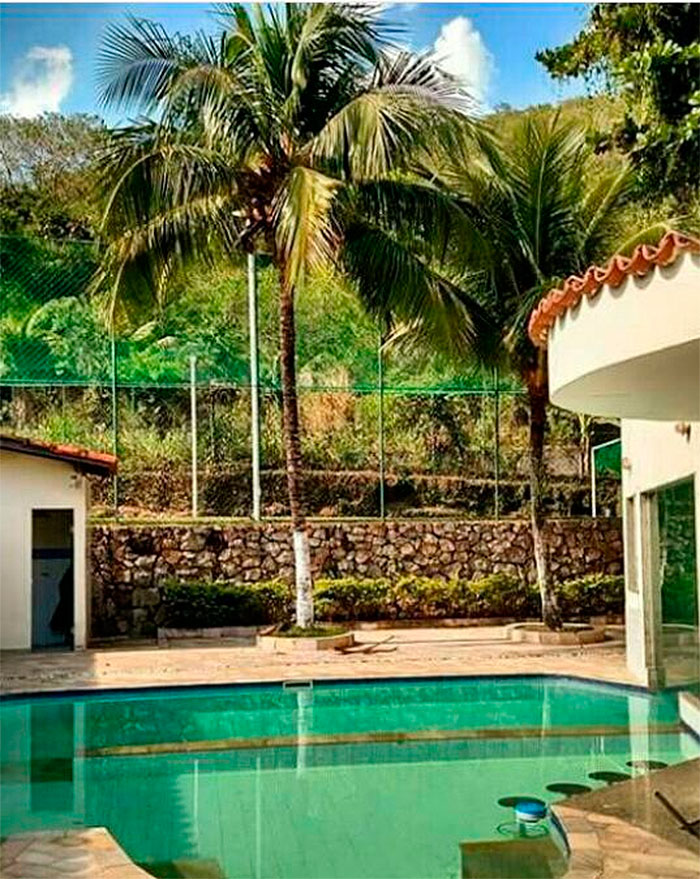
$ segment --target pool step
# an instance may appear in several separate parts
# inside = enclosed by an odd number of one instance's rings
[[[568,868],[567,859],[550,836],[536,838],[467,842],[460,844],[462,869],[461,874],[462,879],[553,879],[564,876]]]
[[[374,732],[323,734],[304,734],[304,744],[311,746],[345,745],[352,744],[487,740],[512,740],[542,738],[543,732],[540,727],[519,727],[515,728],[490,728],[451,730],[379,731]],[[181,741],[109,746],[85,749],[80,755],[88,758],[105,757],[143,756],[176,753],[192,753],[290,747],[296,747],[300,741],[298,735],[280,735],[252,738],[228,738],[213,740]],[[562,738],[603,736],[610,737],[630,736],[636,733],[647,735],[660,734],[678,734],[683,731],[680,723],[660,723],[641,727],[613,725],[597,725],[553,728],[546,731],[545,738]]]

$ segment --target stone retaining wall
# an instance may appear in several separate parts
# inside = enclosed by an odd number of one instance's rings
[[[293,557],[288,524],[278,523],[235,523],[226,525],[93,525],[91,540],[92,600],[91,635],[96,638],[123,635],[136,637],[156,634],[164,584],[174,581],[230,580],[246,582],[293,577]],[[534,568],[529,524],[519,519],[416,522],[394,521],[339,522],[309,526],[313,568],[316,575],[339,576],[394,577],[410,573],[429,576],[470,578],[492,572],[506,572],[534,581]],[[551,519],[546,528],[553,577],[563,579],[590,573],[621,573],[623,552],[619,519]]]

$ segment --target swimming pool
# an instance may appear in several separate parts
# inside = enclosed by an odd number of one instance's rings
[[[228,879],[411,879],[445,879],[460,876],[460,842],[499,838],[499,827],[513,818],[507,797],[530,796],[550,803],[562,799],[566,784],[598,788],[617,778],[700,755],[700,742],[679,726],[676,693],[653,695],[632,689],[552,677],[522,677],[334,683],[296,686],[269,685],[114,693],[8,700],[0,704],[1,814],[2,835],[34,829],[87,825],[106,825],[133,859],[163,876],[175,861],[198,861]]]

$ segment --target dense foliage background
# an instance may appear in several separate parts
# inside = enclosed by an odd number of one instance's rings
[[[87,293],[98,259],[101,205],[97,157],[108,135],[98,118],[53,114],[31,120],[0,116],[0,258],[2,266],[0,309],[0,423],[24,433],[108,448],[112,447],[111,346],[101,298]],[[205,511],[217,513],[241,511],[231,499],[245,482],[249,458],[249,381],[245,266],[233,264],[195,271],[174,281],[158,314],[135,315],[117,331],[116,346],[123,484],[148,495],[150,510],[180,511],[186,508],[189,459],[189,359],[196,355],[201,466],[210,473]],[[700,8],[695,4],[614,4],[592,6],[586,27],[570,44],[542,51],[537,57],[554,77],[587,76],[592,96],[518,112],[502,105],[485,123],[505,139],[523,116],[543,117],[556,113],[581,125],[602,171],[632,160],[636,185],[620,215],[620,229],[654,225],[699,231],[698,160],[700,153]],[[497,468],[504,483],[512,483],[510,512],[519,512],[527,494],[523,462],[527,417],[515,379],[500,373],[497,400],[493,374],[466,365],[458,370],[439,355],[392,349],[384,351],[386,466],[397,490],[396,510],[447,508],[488,515],[494,510],[493,483]],[[316,479],[312,512],[369,512],[375,510],[379,443],[378,352],[381,329],[364,313],[350,283],[330,271],[308,278],[297,299],[298,363],[306,468],[333,476]],[[260,363],[263,388],[263,462],[270,475],[268,512],[281,512],[274,473],[284,467],[280,423],[277,292],[273,269],[261,262],[259,270]],[[578,487],[577,499],[556,504],[557,490],[550,490],[550,510],[583,512],[590,442],[613,435],[589,419],[553,410],[549,414],[549,477]],[[467,478],[478,503],[460,501]],[[430,477],[444,481],[418,491],[418,481]],[[154,484],[144,492],[147,474]]]

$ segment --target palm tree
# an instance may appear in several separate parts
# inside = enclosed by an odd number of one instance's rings
[[[108,30],[99,60],[103,102],[116,107],[136,107],[146,115],[114,134],[104,165],[108,194],[103,233],[107,245],[98,284],[109,287],[111,313],[161,301],[173,273],[195,261],[209,263],[243,252],[266,252],[278,271],[280,298],[280,337],[284,435],[295,562],[297,624],[305,628],[313,622],[312,582],[301,479],[302,465],[296,383],[294,302],[307,273],[330,260],[353,275],[372,306],[378,283],[371,276],[376,260],[363,261],[362,252],[383,253],[382,284],[393,262],[393,281],[403,281],[411,294],[402,305],[404,316],[415,317],[428,302],[444,302],[438,321],[455,309],[457,290],[430,268],[434,251],[444,237],[452,205],[436,187],[416,179],[399,181],[396,174],[417,148],[426,149],[436,136],[447,138],[467,105],[462,91],[427,58],[387,49],[387,30],[371,7],[316,4],[287,5],[283,8],[233,5],[220,11],[226,28],[219,36],[170,36],[158,25],[137,19]],[[409,211],[412,228],[425,234],[402,237],[396,229],[396,211]],[[468,314],[460,323],[466,341],[475,331]],[[434,207],[441,206],[441,220],[433,220]]]
[[[527,335],[528,317],[541,296],[567,275],[585,270],[592,262],[609,252],[609,243],[620,231],[620,209],[632,180],[627,165],[605,169],[595,163],[582,132],[553,115],[539,120],[528,118],[518,124],[507,140],[482,132],[478,136],[478,157],[472,141],[460,154],[453,149],[426,163],[426,171],[450,193],[461,219],[452,226],[454,237],[446,252],[454,274],[460,273],[458,284],[468,299],[480,302],[488,313],[493,334],[483,340],[478,358],[489,364],[499,360],[519,378],[526,392],[529,409],[529,470],[533,548],[544,624],[557,629],[562,623],[549,575],[548,554],[544,536],[543,484],[545,476],[544,448],[549,390],[546,351],[536,348]],[[435,315],[428,313],[408,328],[414,335],[444,346],[446,340],[463,357],[474,357],[475,349],[454,338],[454,325],[446,321],[447,338],[434,336]],[[430,309],[441,308],[437,302]]]

